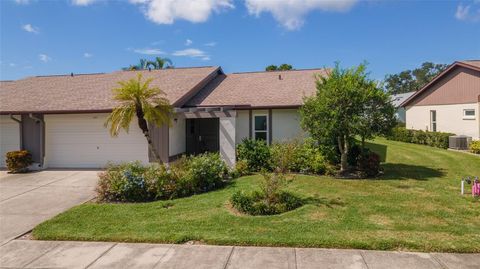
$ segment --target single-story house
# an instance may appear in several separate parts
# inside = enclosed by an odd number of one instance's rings
[[[397,94],[392,94],[391,99],[392,104],[395,108],[395,116],[397,120],[398,121],[404,123],[406,122],[406,113],[405,108],[400,105],[404,102],[404,101],[415,93],[416,92],[409,92],[405,93]]]
[[[109,112],[118,104],[112,98],[112,89],[118,86],[117,82],[136,77],[141,72],[144,78],[153,78],[152,86],[156,86],[165,92],[175,112],[171,126],[151,127],[154,144],[164,162],[168,162],[184,154],[196,154],[208,151],[218,151],[230,166],[235,163],[235,147],[245,138],[264,139],[268,142],[297,138],[303,135],[298,111],[304,97],[315,93],[315,75],[327,75],[328,69],[319,69],[225,74],[220,67],[179,68],[159,70],[121,71],[105,74],[77,74],[30,77],[14,81],[0,81],[0,152],[3,166],[5,153],[12,150],[25,149],[31,151],[37,168],[100,168],[110,162],[114,163],[137,160],[147,164],[151,159],[145,138],[134,120],[128,134],[124,132],[117,137],[112,138],[104,124]]]
[[[470,136],[475,140],[480,139],[480,60],[473,60],[471,61],[459,61],[452,64],[444,71],[437,76],[430,82],[402,103],[402,105],[406,110],[406,127],[412,129],[456,133],[454,134]]]

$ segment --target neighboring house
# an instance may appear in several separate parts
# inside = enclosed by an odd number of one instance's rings
[[[400,105],[404,102],[404,101],[415,93],[416,92],[409,92],[407,93],[395,94],[391,96],[391,101],[396,110],[395,115],[398,121],[404,123],[406,122],[406,113],[405,108]]]
[[[480,60],[475,60],[471,61],[463,61],[455,62],[426,85],[401,104],[406,110],[406,128],[413,129],[454,133],[458,135],[465,135],[470,136],[475,140],[480,139]]]
[[[117,82],[133,78],[140,72],[146,78],[153,78],[152,86],[157,86],[165,92],[175,110],[172,126],[152,127],[153,144],[158,150],[163,161],[168,162],[184,154],[196,154],[208,151],[219,152],[229,165],[235,164],[235,147],[244,138],[264,139],[269,143],[275,140],[286,140],[303,136],[298,108],[303,104],[303,97],[315,94],[315,75],[326,75],[327,70],[323,69],[224,74],[220,67],[200,67],[196,68],[180,68],[160,70],[122,71],[106,74],[92,74],[31,77],[11,82],[0,82],[0,153],[3,159],[8,150],[26,149],[32,152],[35,163],[40,168],[98,168],[110,163],[138,160],[146,164],[151,159],[145,138],[134,120],[128,134],[123,132],[116,138],[111,137],[104,124],[108,114],[117,104],[112,98],[112,89],[118,86]]]

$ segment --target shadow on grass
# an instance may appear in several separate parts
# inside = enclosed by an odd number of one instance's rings
[[[404,180],[408,179],[421,180],[429,180],[442,177],[446,174],[442,169],[436,169],[423,166],[405,164],[397,163],[386,163],[381,165],[384,170],[384,174],[377,179],[396,180]]]

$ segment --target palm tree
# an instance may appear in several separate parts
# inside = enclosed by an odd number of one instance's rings
[[[135,115],[140,129],[141,129],[147,141],[149,149],[156,161],[162,163],[159,154],[153,145],[148,123],[154,124],[158,126],[165,124],[171,125],[171,115],[173,111],[172,107],[166,97],[164,92],[157,87],[149,87],[153,79],[151,78],[142,81],[142,75],[139,73],[137,79],[133,78],[127,81],[121,81],[117,83],[121,86],[113,89],[114,97],[112,98],[120,103],[117,107],[115,107],[105,122],[105,128],[110,124],[110,133],[112,137],[117,137],[122,128],[128,133],[130,125]]]
[[[173,66],[172,61],[168,58],[156,57],[155,61],[157,66],[156,66],[157,68],[155,69],[160,69],[172,67]],[[167,63],[169,64],[168,66],[166,65]]]

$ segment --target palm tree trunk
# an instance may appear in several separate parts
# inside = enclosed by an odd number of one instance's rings
[[[150,134],[147,122],[144,117],[144,113],[140,102],[137,102],[136,109],[136,114],[138,121],[138,125],[139,127],[142,131],[147,141],[149,149],[153,156],[155,160],[155,162],[162,163],[160,156],[154,146]]]

